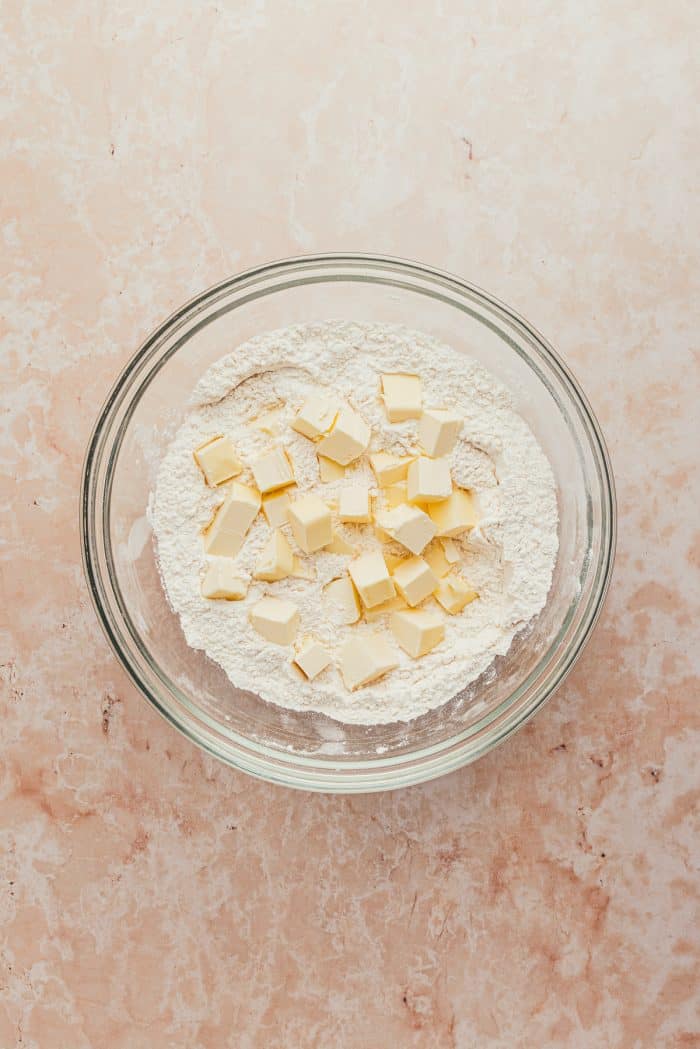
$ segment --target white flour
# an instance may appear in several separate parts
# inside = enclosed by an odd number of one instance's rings
[[[179,616],[187,642],[219,663],[235,685],[285,707],[316,710],[344,722],[373,723],[409,720],[450,699],[508,650],[515,633],[544,607],[558,547],[555,485],[551,467],[528,426],[512,408],[509,392],[481,366],[422,333],[390,325],[329,322],[296,326],[264,334],[245,343],[209,369],[193,392],[192,409],[161,462],[150,510],[163,582],[172,607]],[[324,387],[348,400],[372,426],[371,449],[401,453],[416,450],[416,420],[390,425],[379,397],[381,372],[410,371],[421,376],[425,407],[453,407],[466,421],[450,460],[454,484],[476,490],[480,526],[458,543],[464,556],[459,570],[481,595],[460,614],[445,617],[446,641],[418,661],[400,652],[400,666],[376,684],[349,693],[334,666],[309,683],[291,666],[291,650],[265,642],[247,622],[251,604],[268,592],[295,601],[301,614],[300,635],[313,634],[335,654],[348,635],[388,629],[384,620],[342,628],[332,624],[321,587],[345,571],[349,558],[321,552],[311,557],[318,577],[313,581],[289,578],[277,583],[251,582],[246,601],[206,601],[199,593],[205,562],[201,533],[224,494],[206,487],[191,454],[196,447],[219,432],[227,434],[245,463],[278,440],[250,424],[268,409],[282,408],[280,434],[293,459],[298,486],[332,499],[344,484],[363,482],[376,486],[366,458],[347,470],[344,480],[322,485],[319,480],[314,444],[290,429],[289,423],[312,387]],[[260,513],[236,561],[243,574],[250,576],[270,528]],[[370,526],[337,525],[338,531],[358,548],[378,546]]]

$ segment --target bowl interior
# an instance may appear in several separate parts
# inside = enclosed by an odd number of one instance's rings
[[[119,380],[97,426],[86,468],[84,496],[88,569],[99,612],[121,659],[149,698],[183,730],[224,759],[258,773],[289,782],[289,769],[300,770],[306,786],[317,786],[316,773],[341,782],[360,767],[380,772],[390,786],[399,774],[421,779],[420,763],[469,760],[522,722],[565,674],[595,618],[609,570],[613,532],[611,491],[604,451],[587,408],[566,371],[536,333],[505,308],[474,289],[436,273],[389,261],[348,260],[302,260],[257,271],[216,287],[175,314],[147,342]],[[557,482],[560,519],[560,548],[548,603],[538,618],[519,634],[507,655],[447,704],[411,722],[368,726],[342,725],[324,716],[281,709],[233,686],[222,671],[203,654],[188,647],[160,583],[146,511],[159,460],[182,419],[194,384],[212,363],[254,334],[295,323],[332,318],[398,323],[430,333],[453,347],[456,360],[463,353],[476,358],[513,391],[517,408],[530,425],[551,462]]]

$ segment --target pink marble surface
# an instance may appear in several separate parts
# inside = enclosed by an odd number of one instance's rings
[[[2,309],[2,668],[0,838],[0,1046],[28,1049],[179,1049],[563,1047],[698,1047],[698,643],[700,536],[697,511],[698,242],[697,7],[692,2],[532,3],[235,3],[6,1],[0,8]],[[523,732],[481,762],[432,784],[390,794],[349,799],[297,794],[248,779],[202,756],[156,716],[126,680],[103,639],[88,601],[79,562],[77,495],[83,450],[98,404],[138,341],[172,308],[207,285],[247,265],[304,251],[366,249],[423,259],[471,278],[520,310],[558,345],[581,378],[606,431],[619,485],[620,543],[612,591],[597,632],[566,686]]]

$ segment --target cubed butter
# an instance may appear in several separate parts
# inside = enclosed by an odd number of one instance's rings
[[[368,622],[373,622],[382,616],[407,607],[405,600],[398,593],[394,597],[371,609],[365,609],[363,613],[363,618]]]
[[[425,409],[421,415],[418,430],[419,441],[426,454],[431,457],[436,458],[448,455],[453,449],[463,424],[463,419],[452,411],[440,409]]]
[[[201,587],[202,596],[211,600],[240,600],[246,597],[247,589],[247,583],[237,572],[233,561],[229,558],[218,558],[209,562],[202,580]]]
[[[261,502],[260,492],[251,487],[234,481],[231,486],[224,501],[217,511],[213,520],[204,534],[204,546],[207,553],[213,556],[235,556],[242,546],[246,535],[260,508]]]
[[[262,508],[269,525],[273,528],[279,528],[284,524],[288,523],[288,510],[291,503],[289,492],[285,490],[282,490],[267,494],[262,499]]]
[[[275,597],[265,596],[252,607],[250,614],[250,621],[255,630],[268,641],[281,645],[292,645],[297,632],[299,623],[299,610],[293,602]]]
[[[385,374],[381,376],[383,396],[389,422],[398,422],[414,418],[420,418],[422,405],[422,396],[421,381],[418,376],[410,374]]]
[[[395,593],[394,585],[381,552],[377,551],[371,551],[361,555],[349,564],[348,570],[362,601],[364,607],[371,608],[391,598]]]
[[[291,461],[285,449],[277,447],[260,456],[251,463],[251,467],[257,486],[262,493],[269,493],[296,483]]]
[[[460,577],[454,574],[441,580],[435,592],[435,597],[442,607],[450,614],[456,614],[460,612],[469,604],[478,598],[478,593],[470,587],[468,583]]]
[[[346,406],[341,409],[330,432],[322,438],[318,446],[318,454],[330,459],[343,466],[347,466],[365,452],[369,444],[371,436],[371,431],[370,427],[361,416],[352,409]]]
[[[331,664],[331,656],[319,642],[312,638],[307,638],[301,644],[297,650],[293,661],[299,668],[308,680],[312,680]]]
[[[451,570],[451,563],[448,561],[443,548],[439,540],[435,540],[426,549],[423,553],[424,558],[437,578],[442,578]]]
[[[284,534],[278,530],[274,530],[269,537],[262,550],[255,568],[254,578],[270,582],[282,580],[293,573],[294,565],[294,554]]]
[[[308,397],[292,422],[291,425],[294,430],[311,440],[318,440],[330,431],[341,407],[340,401],[315,391]]]
[[[423,511],[417,507],[405,504],[388,511],[384,511],[377,516],[377,525],[405,547],[413,554],[420,554],[428,543],[433,539],[436,533],[436,528],[430,517]]]
[[[354,637],[345,642],[341,650],[341,669],[344,683],[350,691],[373,682],[398,666],[397,654],[385,638],[377,634],[370,634],[364,636]]]
[[[316,579],[316,573],[313,565],[305,561],[297,555],[293,555],[293,565],[291,574],[293,577],[311,581]]]
[[[438,584],[438,580],[426,560],[419,556],[413,556],[394,569],[393,578],[396,588],[409,606],[415,606],[432,594]]]
[[[386,508],[391,509],[408,501],[407,481],[401,481],[392,484],[383,489],[383,495]]]
[[[412,503],[430,504],[447,499],[452,492],[452,484],[449,463],[444,459],[432,459],[421,455],[410,465],[407,478],[408,501]]]
[[[454,536],[471,529],[476,525],[477,519],[473,500],[470,493],[464,489],[456,488],[448,498],[441,502],[428,505],[428,512],[440,536]]]
[[[354,555],[357,549],[337,532],[334,529],[332,541],[323,548],[328,552],[338,555]]]
[[[446,560],[447,560],[451,566],[457,563],[462,559],[462,554],[459,547],[452,538],[446,537],[440,537],[439,542],[444,552]]]
[[[324,588],[323,592],[324,598],[327,603],[331,620],[337,625],[350,625],[355,623],[359,620],[361,612],[359,599],[352,581],[349,576],[343,576],[329,582]]]
[[[341,480],[345,475],[345,467],[324,456],[318,456],[319,477],[322,483],[331,483],[337,480]]]
[[[390,621],[390,628],[398,644],[414,659],[422,657],[432,650],[444,639],[445,631],[444,623],[439,613],[435,611],[419,609],[409,609],[404,611],[398,611],[393,614]]]
[[[341,489],[339,500],[338,514],[341,521],[352,523],[369,523],[371,519],[369,489],[365,486],[357,485]]]
[[[330,510],[324,502],[313,494],[307,494],[296,499],[290,506],[288,510],[288,517],[295,540],[303,551],[308,554],[320,549],[333,541],[332,519]]]
[[[242,464],[237,457],[230,439],[222,434],[209,440],[197,448],[194,452],[194,458],[204,475],[207,484],[213,487],[217,486],[240,474],[243,468]]]
[[[415,456],[398,456],[384,452],[370,453],[369,460],[380,487],[386,487],[395,483],[405,480],[410,464],[414,461]]]

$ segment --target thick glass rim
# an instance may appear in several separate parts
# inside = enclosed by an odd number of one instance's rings
[[[435,778],[483,756],[525,724],[558,688],[578,659],[598,619],[610,583],[616,542],[615,488],[610,459],[599,424],[576,378],[554,348],[531,324],[493,296],[463,279],[423,264],[382,255],[359,253],[329,253],[294,257],[251,268],[210,287],[173,312],[143,342],[120,373],[100,410],[88,443],[83,468],[80,499],[82,560],[90,597],[107,640],[132,681],[158,712],[193,742],[226,763],[259,778],[301,789],[350,794],[391,789]],[[492,326],[530,366],[558,401],[546,371],[553,371],[567,392],[585,433],[601,485],[601,541],[593,580],[584,609],[574,606],[580,618],[573,635],[561,646],[574,614],[570,612],[535,668],[497,707],[465,729],[440,742],[401,755],[351,759],[299,755],[254,741],[224,727],[191,702],[151,659],[115,586],[109,524],[109,505],[113,471],[126,428],[141,395],[166,362],[193,335],[195,318],[234,292],[244,294],[235,305],[207,315],[202,327],[230,309],[279,290],[328,281],[358,281],[400,288],[445,301],[477,317],[470,303],[485,308],[501,322]],[[543,364],[543,371],[502,331],[505,323]],[[563,650],[551,669],[528,697],[527,693],[560,646]],[[162,346],[187,324],[187,334],[164,351]],[[480,313],[477,319],[490,326]],[[415,286],[418,278],[426,287]]]

